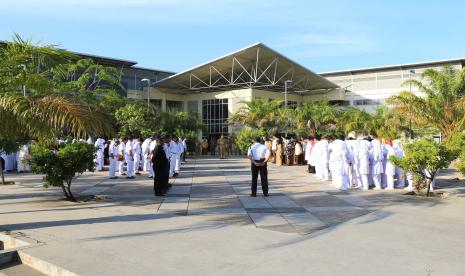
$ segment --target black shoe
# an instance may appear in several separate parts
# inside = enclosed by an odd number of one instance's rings
[[[138,172],[136,173],[135,174],[135,175],[139,175],[142,174]]]
[[[147,177],[153,179],[155,177],[151,176],[149,176]]]
[[[252,194],[249,196],[253,197],[256,197],[256,194]]]
[[[268,194],[264,194],[264,197],[268,197],[269,195]]]
[[[130,179],[135,179],[135,177],[133,176],[129,177],[129,176],[125,178]]]

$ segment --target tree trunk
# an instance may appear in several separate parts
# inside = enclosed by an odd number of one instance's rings
[[[63,185],[61,185],[63,191],[65,196],[68,200],[72,200],[71,199],[67,191],[65,186]]]
[[[67,190],[70,197],[70,200],[74,202],[76,202],[77,201],[71,191],[71,183],[72,179],[69,179],[67,182]]]
[[[432,184],[434,180],[436,173],[436,172],[434,173],[427,171],[425,173],[427,185],[427,192],[426,196],[428,197],[430,196],[430,192]]]

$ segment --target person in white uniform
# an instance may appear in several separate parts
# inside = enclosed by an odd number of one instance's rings
[[[30,166],[27,162],[27,160],[30,156],[29,151],[29,143],[23,145],[18,153],[17,162],[17,171],[20,173],[25,172],[30,170]]]
[[[118,155],[118,151],[119,141],[118,141],[114,139],[110,142],[109,149],[109,178],[111,179],[115,179],[117,178],[116,173],[116,169],[118,161],[117,160],[119,153]]]
[[[333,172],[332,178],[333,176],[335,186],[339,189],[343,190],[347,190],[349,187],[349,181],[348,177],[349,171],[349,156],[344,138],[343,136],[335,139],[332,143],[332,151],[331,155],[333,162]]]
[[[150,137],[146,139],[145,139],[142,144],[141,146],[142,160],[142,170],[144,171],[148,171],[148,166],[152,164],[150,164],[148,163],[149,147],[152,140],[152,138]]]
[[[97,149],[96,156],[96,170],[98,171],[102,171],[104,166],[104,157],[105,141],[103,138],[99,137],[94,144],[94,145]]]
[[[372,149],[371,150],[370,156],[370,160],[372,163],[372,176],[374,187],[375,185],[374,189],[381,189],[381,178],[383,173],[384,173],[383,169],[383,165],[384,155],[381,142],[378,139],[378,137],[376,133],[372,133],[372,135],[371,135],[373,139],[371,142]]]
[[[355,134],[353,133],[349,133],[348,138],[345,142],[346,142],[347,152],[348,150],[349,166],[349,176],[348,174],[349,180],[349,187],[362,188],[358,165],[359,167],[358,156],[358,145],[359,141],[355,139]]]
[[[150,178],[154,178],[154,171],[153,166],[152,159],[154,152],[155,148],[157,145],[157,141],[154,137],[153,140],[149,143],[147,159],[146,162],[148,162],[147,168],[148,172],[148,177]]]
[[[118,167],[119,175],[122,176],[127,174],[124,173],[125,157],[125,148],[127,140],[128,139],[124,138],[120,140],[120,141],[118,149],[118,157],[119,155],[118,162]]]
[[[134,152],[132,142],[133,141],[129,140],[126,142],[125,149],[125,161],[127,165],[127,177],[125,178],[132,179],[134,178],[133,174],[134,166]]]
[[[395,189],[394,188],[394,183],[396,171],[396,168],[394,164],[389,161],[389,157],[393,156],[397,156],[391,140],[386,140],[385,144],[386,154],[386,164],[384,173],[386,181],[386,189],[391,190]]]
[[[320,178],[321,180],[330,181],[329,166],[329,143],[328,138],[327,136],[323,136],[321,140],[319,142],[320,144],[318,148],[317,157],[319,159],[318,163],[320,172]]]
[[[134,174],[136,175],[140,175],[140,171],[139,173],[141,162],[141,155],[142,151],[141,146],[142,140],[139,138],[135,139],[133,139],[133,150],[134,168]]]
[[[370,161],[371,143],[365,138],[366,139],[359,140],[357,151],[358,161],[358,168],[360,175],[361,185],[364,190],[368,190],[369,188],[369,179],[368,179],[370,172]]]
[[[182,150],[182,145],[179,144],[179,140],[176,136],[172,136],[171,140],[169,144],[169,150],[171,155],[170,158],[170,170],[169,177],[177,176],[179,172],[180,167],[180,161]]]

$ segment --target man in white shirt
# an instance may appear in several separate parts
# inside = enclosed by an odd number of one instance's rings
[[[261,140],[259,136],[253,139],[254,143],[249,149],[247,155],[249,160],[251,160],[252,180],[252,185],[251,189],[252,191],[251,196],[256,198],[257,186],[258,174],[260,174],[261,184],[263,193],[266,198],[268,195],[268,188],[267,167],[267,163],[271,155],[270,150],[264,145],[260,143]]]
[[[151,166],[151,165],[148,159],[149,152],[149,148],[150,144],[152,141],[151,137],[148,138],[143,141],[143,142],[141,146],[142,160],[142,164],[141,164],[143,172],[144,171],[148,171],[148,167]]]
[[[141,155],[142,149],[141,151],[141,146],[142,140],[139,138],[135,139],[133,139],[133,144],[134,170],[134,174],[139,175],[140,175],[139,171],[140,169]]]
[[[133,174],[134,166],[134,161],[133,157],[134,153],[133,149],[132,140],[128,140],[126,143],[125,148],[125,159],[127,166],[127,177],[125,178],[132,179],[134,178]]]
[[[94,144],[94,145],[97,149],[96,156],[96,170],[98,171],[102,171],[104,166],[104,157],[105,141],[103,138],[99,137]]]
[[[127,140],[128,139],[124,138],[120,140],[120,141],[118,149],[118,161],[117,165],[119,173],[120,176],[127,175],[124,173],[125,155],[125,147]]]
[[[181,145],[180,144],[178,139],[176,136],[172,136],[171,140],[169,144],[170,158],[170,170],[169,177],[174,177],[178,175],[180,168],[180,162],[181,154],[183,150]]]
[[[148,172],[148,177],[150,178],[154,178],[154,171],[153,166],[152,159],[156,145],[157,145],[157,141],[154,137],[149,144],[147,153],[146,162],[146,168]]]
[[[381,142],[378,139],[378,137],[376,133],[372,133],[371,149],[370,156],[370,160],[372,164],[372,170],[373,184],[375,185],[374,189],[377,190],[377,189],[381,189],[381,177],[384,172],[383,167],[384,152],[383,151]]]
[[[110,163],[109,168],[109,178],[111,179],[115,179],[118,177],[114,174],[116,173],[116,168],[117,162],[119,141],[112,140],[109,146],[109,159]]]

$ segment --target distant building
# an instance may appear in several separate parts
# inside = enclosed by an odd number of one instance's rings
[[[320,73],[320,75],[338,85],[341,89],[337,91],[332,91],[324,96],[331,102],[346,106],[353,106],[362,108],[368,111],[373,111],[380,105],[384,103],[387,98],[402,91],[411,91],[419,95],[420,93],[415,86],[402,85],[406,80],[413,79],[421,80],[421,73],[430,68],[439,69],[445,66],[450,66],[458,71],[465,65],[465,59],[450,59],[444,60],[416,63],[386,66],[338,71]],[[315,95],[315,99],[321,97]]]

